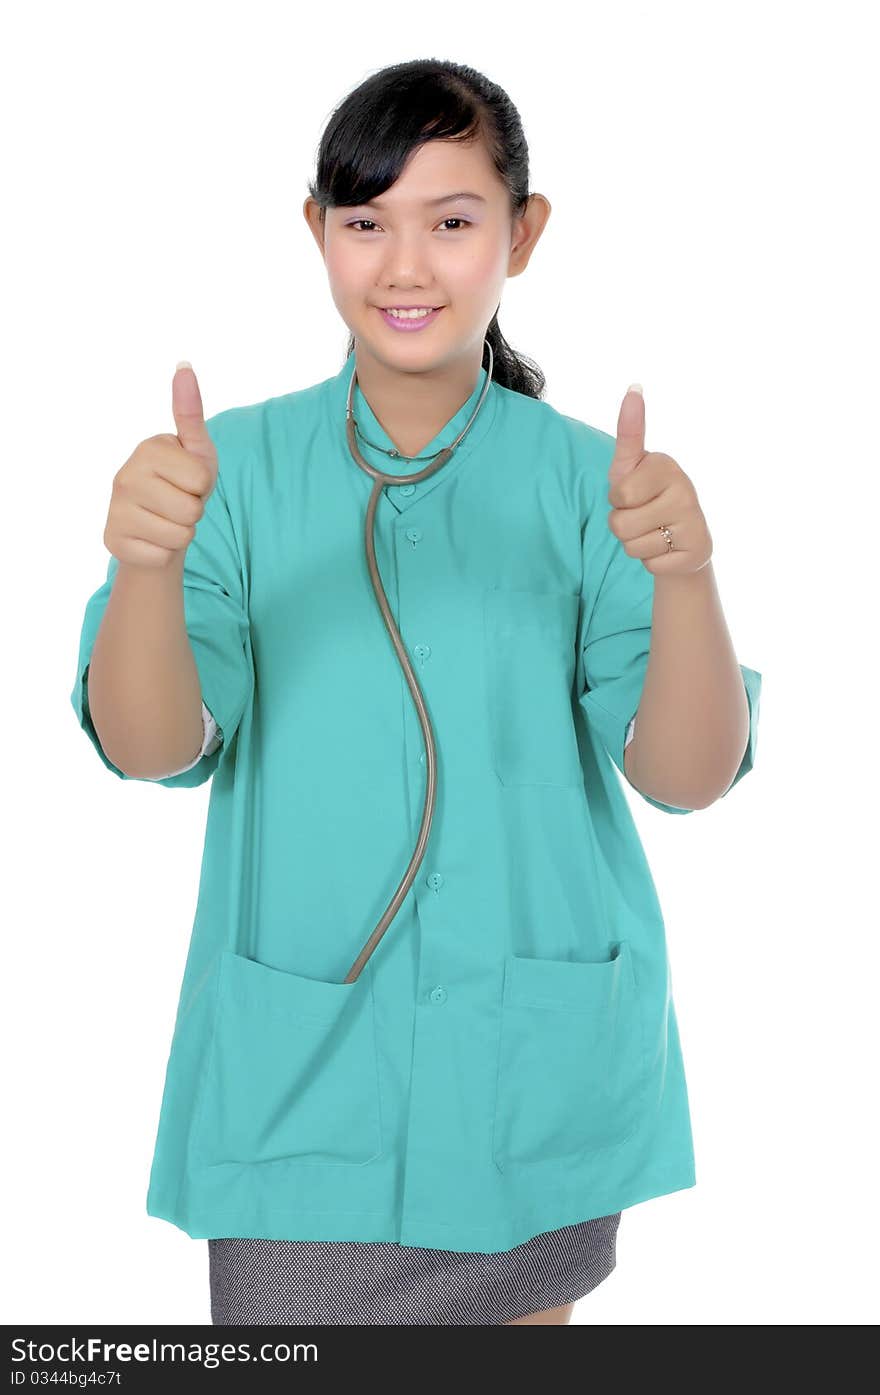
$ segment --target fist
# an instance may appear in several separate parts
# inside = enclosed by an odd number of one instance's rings
[[[618,419],[616,447],[608,474],[610,511],[607,520],[610,530],[622,543],[627,554],[640,559],[648,571],[656,575],[697,572],[709,562],[713,549],[712,539],[692,482],[672,457],[665,454],[645,451],[645,406],[641,390],[630,388],[624,396]]]
[[[172,410],[178,434],[162,434],[143,440],[114,477],[110,505],[103,538],[106,548],[122,562],[145,568],[161,568],[182,560],[216,482],[218,466],[216,449],[206,428],[201,397],[196,375],[190,365],[177,368],[172,383]]]

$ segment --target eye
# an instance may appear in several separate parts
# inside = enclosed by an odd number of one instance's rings
[[[369,224],[373,227],[379,226],[373,220],[367,219],[357,219],[345,226],[354,228],[361,224]],[[441,224],[453,222],[467,226],[471,225],[470,221],[455,216],[451,216],[443,220]]]

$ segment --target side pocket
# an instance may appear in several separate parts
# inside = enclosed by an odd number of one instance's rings
[[[579,597],[574,593],[488,588],[484,592],[484,619],[487,671],[487,714],[492,767],[504,786],[540,785],[571,786],[583,783],[572,704]]]
[[[193,1127],[193,1156],[202,1165],[267,1163],[287,1159],[302,1162],[364,1164],[376,1158],[382,1150],[372,974],[369,962],[354,983],[334,983],[281,971],[225,949],[218,962],[217,998],[199,1105]]]
[[[497,1169],[595,1152],[622,1144],[639,1126],[646,1076],[640,1001],[628,941],[623,940],[611,948],[611,958],[598,962],[551,960],[508,955],[505,963],[492,1152]]]

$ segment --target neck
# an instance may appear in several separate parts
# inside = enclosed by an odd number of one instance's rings
[[[483,344],[465,358],[423,371],[405,371],[389,365],[368,352],[356,340],[355,351],[357,382],[372,411],[398,451],[406,457],[417,456],[438,434],[470,397],[476,386],[481,366]]]

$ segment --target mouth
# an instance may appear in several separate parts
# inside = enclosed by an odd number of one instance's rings
[[[413,332],[423,329],[434,322],[445,307],[441,306],[430,310],[428,314],[411,317],[398,318],[382,307],[375,307],[387,325],[400,332]]]

